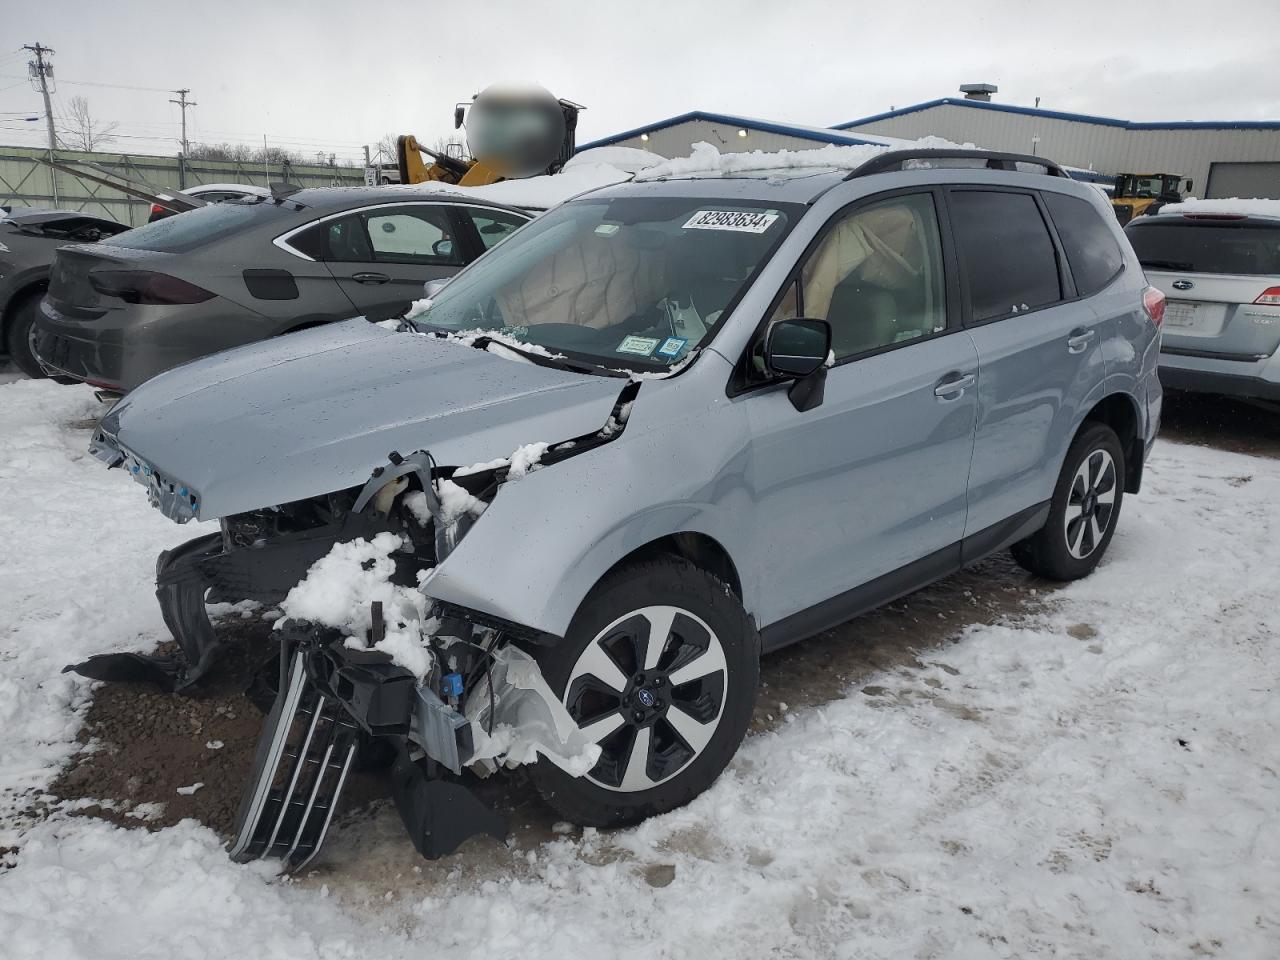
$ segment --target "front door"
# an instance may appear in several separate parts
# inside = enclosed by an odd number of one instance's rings
[[[976,416],[977,355],[972,341],[947,309],[948,295],[935,193],[921,192],[865,200],[836,215],[783,294],[774,316],[798,315],[827,319],[832,328],[834,364],[827,372],[823,403],[811,410],[797,411],[784,385],[768,385],[744,395],[751,432],[748,480],[755,501],[756,555],[764,558],[758,585],[762,626],[821,607],[839,617],[841,595],[873,580],[955,548],[956,557],[965,522],[967,485]]]

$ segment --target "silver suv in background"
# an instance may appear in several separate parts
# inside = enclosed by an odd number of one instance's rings
[[[1159,377],[1168,388],[1236,396],[1243,399],[1280,402],[1280,200],[1206,200],[1166,206],[1155,216],[1137,218],[1125,230],[1149,279],[1167,298]]]
[[[396,801],[420,851],[440,856],[473,832],[502,832],[452,774],[494,767],[493,728],[542,756],[528,769],[549,804],[579,824],[618,825],[676,808],[709,787],[735,753],[751,718],[761,654],[809,637],[1004,548],[1041,576],[1067,581],[1092,572],[1115,534],[1125,493],[1137,493],[1162,410],[1157,365],[1162,296],[1150,287],[1102,196],[1044,159],[979,152],[860,152],[854,169],[771,166],[755,171],[676,161],[554,208],[458,276],[396,331],[360,319],[225,353],[157,377],[116,404],[94,434],[93,453],[145,485],[154,504],[175,521],[221,519],[221,530],[162,555],[157,575],[162,611],[196,673],[208,665],[218,643],[204,612],[205,599],[278,603],[303,577],[320,577],[335,541],[370,555],[354,574],[379,569],[425,606],[419,626],[383,594],[341,624],[300,615],[282,623],[277,696],[241,814],[236,856],[280,856],[296,868],[313,856],[361,736],[397,746]],[[289,758],[320,749],[322,760],[288,776]],[[313,717],[306,743],[292,741],[300,713]]]

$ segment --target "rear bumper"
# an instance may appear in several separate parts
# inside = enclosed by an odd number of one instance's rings
[[[1233,360],[1162,353],[1160,360],[1159,373],[1162,385],[1167,389],[1223,395],[1251,399],[1280,401],[1280,351],[1273,357],[1256,360]]]

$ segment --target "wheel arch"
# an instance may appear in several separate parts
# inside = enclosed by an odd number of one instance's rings
[[[6,343],[9,328],[21,305],[33,296],[37,296],[48,290],[49,278],[48,272],[24,278],[10,295],[0,311],[0,344]]]
[[[737,567],[728,551],[719,541],[707,534],[696,531],[680,531],[656,538],[632,550],[620,558],[602,574],[592,586],[592,590],[618,570],[629,565],[662,556],[671,555],[685,559],[724,582],[739,600],[743,599],[742,583]]]
[[[1141,415],[1135,398],[1125,392],[1115,392],[1104,397],[1093,406],[1084,417],[1075,435],[1091,423],[1102,423],[1110,427],[1117,434],[1125,455],[1125,493],[1139,493],[1142,478],[1144,459],[1144,447],[1141,426]]]

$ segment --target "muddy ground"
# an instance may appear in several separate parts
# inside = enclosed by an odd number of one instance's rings
[[[193,817],[225,835],[231,832],[262,718],[244,692],[270,638],[270,624],[254,616],[232,614],[220,620],[215,629],[230,642],[231,652],[192,697],[172,696],[140,684],[105,684],[97,691],[81,735],[85,748],[52,786],[50,793],[67,801],[106,801],[79,810],[132,827],[155,828]],[[860,688],[870,696],[880,692],[866,683],[878,672],[932,660],[948,641],[969,625],[988,624],[1029,612],[1054,586],[1027,575],[1004,553],[811,640],[767,657],[762,666],[762,683],[751,731],[758,734],[783,722],[788,712],[809,709]],[[375,771],[355,774],[344,795],[343,812],[322,862],[376,885],[391,874],[413,870],[418,861],[387,801],[389,790],[385,776]],[[1170,397],[1165,409],[1164,438],[1280,459],[1280,414],[1229,401],[1194,397]],[[502,811],[510,821],[516,851],[554,837],[557,817],[516,774],[473,784],[482,798]],[[466,872],[483,868],[497,858],[510,858],[511,849],[477,838],[441,865]],[[202,783],[193,793],[178,791]]]

